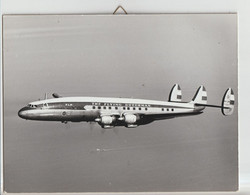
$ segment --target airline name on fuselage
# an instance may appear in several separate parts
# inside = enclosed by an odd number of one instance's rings
[[[92,105],[97,106],[118,106],[133,107],[151,107],[151,105],[149,104],[143,104],[127,103],[107,103],[103,102],[105,103],[99,102],[92,102]]]

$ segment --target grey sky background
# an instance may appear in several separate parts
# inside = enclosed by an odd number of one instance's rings
[[[174,15],[101,16],[53,16],[4,16],[3,24],[4,34],[4,167],[5,191],[10,192],[66,192],[115,191],[207,191],[236,190],[238,182],[237,139],[237,104],[233,116],[225,117],[216,109],[207,108],[203,115],[155,122],[135,129],[116,127],[117,134],[112,131],[101,134],[99,125],[94,125],[92,132],[89,123],[71,123],[67,125],[55,122],[26,121],[17,117],[18,110],[29,102],[42,98],[45,92],[50,93],[57,92],[63,95],[119,97],[129,97],[162,100],[167,100],[170,89],[175,82],[181,85],[184,101],[190,101],[198,87],[202,83],[208,90],[208,104],[219,104],[227,87],[232,87],[237,97],[237,16],[233,14],[182,14]],[[111,149],[105,152],[93,152],[96,148]]]

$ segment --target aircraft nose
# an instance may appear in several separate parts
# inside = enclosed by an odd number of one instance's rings
[[[18,116],[21,118],[25,119],[25,114],[26,116],[25,111],[27,109],[23,108],[18,111]]]

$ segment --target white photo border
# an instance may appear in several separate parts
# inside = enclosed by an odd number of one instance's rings
[[[239,185],[239,192],[222,192],[208,193],[211,194],[244,194],[248,192],[250,193],[250,156],[248,150],[250,147],[250,135],[248,119],[248,112],[250,92],[248,89],[250,70],[250,60],[249,56],[250,46],[250,25],[249,21],[250,15],[250,1],[244,0],[212,0],[208,1],[190,0],[186,1],[182,0],[173,1],[169,0],[161,0],[157,1],[151,0],[128,0],[124,1],[118,0],[106,0],[105,2],[101,0],[85,0],[81,1],[77,0],[24,0],[1,0],[1,17],[5,14],[112,14],[115,9],[120,5],[130,14],[171,13],[238,13],[238,67],[239,113]],[[1,162],[3,161],[3,149],[2,145],[3,141],[3,125],[2,121],[3,116],[2,97],[3,84],[1,81]],[[1,192],[3,188],[3,164],[1,163]],[[173,193],[176,195],[187,194],[195,194],[193,193]],[[1,76],[2,74],[2,52],[1,54]],[[197,195],[208,194],[206,193],[202,193],[196,192]],[[159,194],[174,194],[165,192]],[[1,33],[2,31],[2,18],[1,20]],[[1,37],[1,46],[2,44],[2,35]],[[121,194],[129,194],[127,193],[118,193]],[[87,195],[91,193],[83,193]],[[149,194],[156,194],[154,193],[146,193]]]

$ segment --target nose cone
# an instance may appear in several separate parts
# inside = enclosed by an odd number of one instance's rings
[[[18,116],[21,118],[26,119],[26,115],[25,110],[27,109],[23,108],[18,111]]]

